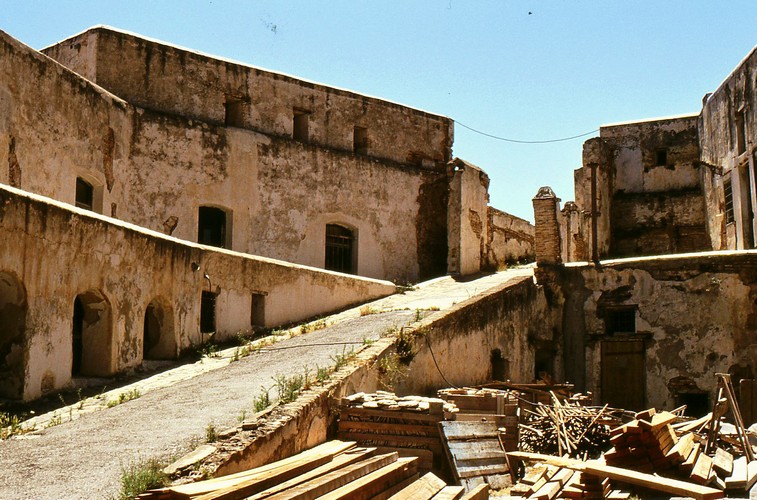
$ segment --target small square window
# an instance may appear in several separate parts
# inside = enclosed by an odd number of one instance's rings
[[[656,149],[655,160],[655,165],[658,166],[666,166],[668,161],[668,151],[665,149],[658,149],[657,151]]]
[[[618,333],[636,333],[636,313],[637,309],[634,305],[630,307],[619,307],[606,310],[605,321],[605,329],[607,335],[612,335]]]

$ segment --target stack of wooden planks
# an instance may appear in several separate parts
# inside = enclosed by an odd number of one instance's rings
[[[317,498],[327,500],[365,498],[401,500],[422,499],[446,500],[450,499],[471,500],[482,500],[488,497],[488,489],[482,488],[466,493],[462,487],[448,486],[442,480],[430,473],[420,477],[417,471],[418,459],[414,457],[400,458],[396,452],[379,454],[376,448],[357,447],[354,442],[331,441],[305,452],[261,467],[222,477],[199,482],[152,490],[137,496],[143,500],[227,500],[246,499],[255,500],[312,499]]]
[[[445,421],[439,423],[446,452],[455,481],[469,491],[481,485],[485,484],[495,490],[503,489],[511,484],[507,462],[507,457],[500,439],[498,426],[493,422],[481,421]]]
[[[356,441],[362,446],[375,446],[382,452],[394,451],[403,457],[417,457],[419,471],[426,472],[443,468],[445,457],[437,423],[449,417],[457,410],[455,406],[440,399],[416,396],[398,397],[393,393],[378,391],[374,394],[357,393],[342,399],[338,428],[338,439]]]
[[[441,389],[437,393],[440,398],[454,404],[459,411],[453,415],[455,421],[473,421],[492,422],[496,424],[500,431],[500,437],[507,451],[517,450],[518,444],[518,395],[515,391],[484,388],[454,388],[452,389]]]
[[[576,498],[597,499],[610,498],[618,500],[630,498],[632,492],[624,490],[613,490],[607,477],[603,479],[594,475],[555,466],[548,466],[534,469],[510,490],[510,496],[515,497],[522,497],[532,499],[549,500],[557,498]]]

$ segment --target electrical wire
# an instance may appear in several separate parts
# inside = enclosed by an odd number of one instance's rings
[[[455,123],[471,131],[487,137],[511,143],[526,144],[541,144],[562,142],[579,138],[592,134],[597,133],[599,129],[573,136],[564,138],[547,140],[534,140],[536,141],[520,140],[506,138],[490,134],[470,127],[459,121],[455,120]]]
[[[432,359],[440,375],[444,381],[448,386],[452,388],[457,389],[458,387],[448,381],[441,370],[438,364],[435,356],[431,347],[428,337],[428,335],[424,335],[428,347],[432,357]]]

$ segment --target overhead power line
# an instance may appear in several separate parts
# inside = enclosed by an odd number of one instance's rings
[[[471,131],[487,137],[511,143],[528,144],[540,144],[560,142],[576,139],[598,132],[599,129],[573,136],[564,138],[545,140],[519,140],[501,137],[480,131],[466,125],[459,121],[455,120],[455,123]]]

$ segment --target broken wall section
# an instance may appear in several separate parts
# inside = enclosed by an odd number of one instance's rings
[[[752,254],[730,255],[711,254],[684,258],[671,257],[603,263],[601,267],[588,266],[539,268],[539,283],[548,286],[553,306],[562,313],[561,330],[565,355],[565,379],[576,383],[576,389],[593,391],[596,402],[629,409],[670,408],[687,404],[699,411],[711,405],[716,372],[732,373],[734,380],[754,378],[757,373],[757,257]]]

